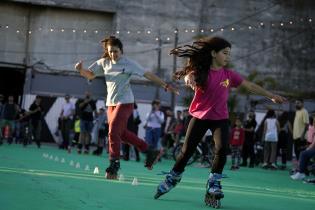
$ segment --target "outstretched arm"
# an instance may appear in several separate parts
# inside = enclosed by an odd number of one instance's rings
[[[164,88],[165,90],[176,93],[178,96],[179,94],[178,90],[165,82],[157,76],[154,74],[148,71],[144,73],[144,77],[151,81],[152,81],[158,85]]]
[[[287,101],[284,97],[274,94],[266,90],[260,86],[256,84],[246,80],[243,80],[242,84],[241,82],[241,86],[245,88],[249,91],[259,95],[264,96],[268,98],[274,102],[275,103],[283,103]]]
[[[84,69],[83,67],[83,63],[84,62],[80,61],[79,62],[75,64],[75,68],[78,72],[79,70],[80,75],[88,79],[89,80],[93,80],[95,77],[94,73],[91,71],[87,69]]]

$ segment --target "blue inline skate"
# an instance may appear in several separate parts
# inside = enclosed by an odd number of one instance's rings
[[[157,199],[164,194],[168,192],[177,185],[180,181],[182,177],[182,173],[179,173],[172,170],[173,171],[169,171],[171,172],[167,174],[165,180],[159,184],[158,188],[157,186],[157,191],[154,197],[156,199]]]
[[[221,203],[220,198],[221,200],[224,196],[223,192],[222,191],[222,187],[220,181],[221,183],[222,175],[220,174],[214,173],[210,173],[210,175],[207,184],[205,198],[205,204],[214,208],[219,208],[221,207]]]

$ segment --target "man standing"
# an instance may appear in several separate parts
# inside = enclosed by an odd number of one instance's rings
[[[8,98],[8,102],[3,105],[2,110],[2,119],[0,125],[1,123],[1,132],[4,128],[4,138],[7,138],[9,144],[11,144],[13,140],[13,134],[15,130],[16,126],[15,122],[16,118],[17,117],[20,110],[19,106],[14,102],[14,96],[12,95],[11,94]]]
[[[40,148],[41,144],[40,142],[41,140],[42,121],[42,119],[43,109],[41,103],[41,98],[40,96],[36,96],[36,98],[34,102],[31,105],[29,109],[30,118],[31,120],[32,130],[32,134],[36,143],[38,148]]]
[[[61,130],[63,141],[61,145],[60,146],[61,149],[69,149],[69,145],[70,133],[72,126],[73,123],[72,122],[75,110],[74,104],[71,102],[70,101],[70,96],[66,94],[65,99],[66,103],[62,105],[62,110],[60,114],[61,124]]]
[[[304,104],[303,99],[297,99],[295,103],[296,109],[293,127],[293,131],[294,149],[295,155],[297,160],[299,160],[299,156],[301,151],[302,151],[304,146],[306,145],[305,134],[306,133],[309,122],[309,116],[307,111],[304,107]]]
[[[80,132],[78,148],[78,152],[80,155],[82,151],[82,147],[84,144],[84,153],[87,154],[89,153],[89,146],[91,138],[91,133],[93,126],[93,121],[94,119],[93,112],[96,112],[96,102],[91,98],[91,94],[87,91],[85,94],[85,98],[83,99],[79,99],[79,101],[77,102],[79,110],[80,122]],[[95,115],[96,117],[96,113],[94,113]]]
[[[244,126],[245,136],[242,153],[242,158],[243,160],[241,166],[247,166],[247,161],[249,157],[249,167],[252,168],[253,168],[255,164],[254,165],[255,160],[254,147],[255,141],[254,137],[255,135],[255,131],[257,124],[255,117],[255,113],[253,112],[249,112],[248,114],[248,118],[245,123]]]

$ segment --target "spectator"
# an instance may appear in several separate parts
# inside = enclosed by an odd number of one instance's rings
[[[295,156],[298,161],[300,154],[300,153],[304,148],[306,144],[305,135],[306,132],[308,127],[309,121],[309,116],[307,111],[304,107],[304,103],[302,99],[297,99],[295,103],[296,109],[294,121],[293,126],[293,136],[294,148]]]
[[[240,119],[238,118],[236,118],[235,123],[235,127],[232,129],[231,134],[230,140],[231,152],[232,163],[231,170],[235,170],[239,169],[239,167],[241,159],[241,155],[242,146],[244,142],[244,129],[242,128],[242,124]]]
[[[43,108],[41,104],[41,98],[40,96],[36,96],[35,100],[31,105],[28,113],[30,116],[32,130],[32,134],[36,143],[38,148],[40,148],[41,144],[41,140],[42,122]]]
[[[69,143],[70,136],[70,132],[73,126],[73,122],[72,122],[75,111],[74,103],[70,102],[70,97],[71,96],[67,95],[65,97],[65,102],[62,106],[62,109],[60,115],[60,123],[62,138],[62,143],[60,146],[61,149],[69,149],[69,152],[71,149]]]
[[[277,149],[278,135],[280,129],[278,120],[276,119],[276,115],[274,110],[268,110],[267,114],[266,115],[266,119],[264,123],[264,132],[263,134],[265,142],[264,147],[264,162],[262,166],[264,168],[265,168],[269,167],[269,163],[272,169],[277,169],[276,162]]]
[[[306,150],[300,153],[299,162],[299,171],[290,177],[295,180],[300,180],[305,178],[307,171],[307,167],[310,160],[310,159],[315,157],[315,134],[314,130],[309,130],[309,135],[308,135],[310,139],[309,140],[311,143],[307,148]],[[311,126],[315,127],[315,116],[313,116],[313,125]]]

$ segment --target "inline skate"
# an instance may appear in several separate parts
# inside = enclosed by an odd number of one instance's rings
[[[179,173],[172,170],[166,176],[165,180],[159,184],[158,188],[157,186],[157,191],[154,197],[156,199],[157,199],[164,194],[168,192],[177,185],[180,181],[182,177],[182,173]]]
[[[120,164],[119,160],[110,160],[110,166],[107,168],[106,169],[105,178],[108,179],[118,179],[118,171],[120,168]]]
[[[205,204],[214,208],[220,208],[221,206],[221,201],[220,201],[224,196],[223,192],[222,191],[222,187],[220,181],[221,183],[222,175],[220,174],[214,173],[210,173],[206,188],[205,200]]]

